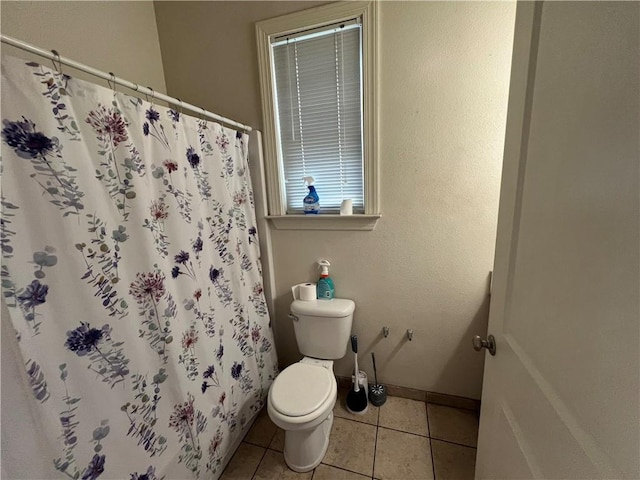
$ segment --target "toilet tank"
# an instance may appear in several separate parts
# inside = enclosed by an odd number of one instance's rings
[[[335,298],[331,300],[316,300],[310,301],[294,300],[291,305],[290,310],[292,314],[295,334],[300,353],[306,356],[321,359],[340,359],[347,353],[347,347],[351,332],[355,304],[352,300]]]

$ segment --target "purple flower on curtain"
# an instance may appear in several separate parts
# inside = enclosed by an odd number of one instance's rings
[[[211,472],[216,473],[221,464],[221,450],[220,448],[222,444],[223,434],[220,426],[219,426],[214,436],[211,440],[208,448],[209,460],[206,466],[207,470]]]
[[[244,366],[244,362],[240,363],[234,362],[233,366],[231,368],[231,374],[234,379],[239,379],[242,372]]]
[[[84,471],[82,475],[81,480],[94,480],[98,478],[104,471],[105,455],[101,455],[95,454],[87,467]]]
[[[187,331],[183,334],[182,343],[183,350],[184,349],[192,348],[198,341],[197,331],[192,327]]]
[[[125,375],[129,375],[128,360],[124,355],[122,347],[123,342],[111,342],[111,328],[107,323],[100,329],[91,327],[88,322],[81,322],[80,326],[72,330],[66,332],[67,336],[64,346],[80,357],[87,357],[89,361],[89,369],[98,375],[113,388],[116,384],[125,380]]]
[[[170,120],[174,123],[176,123],[180,121],[180,112],[177,111],[172,109],[168,109],[170,110],[167,112],[167,116],[168,114]]]
[[[193,405],[194,397],[189,392],[185,403],[175,405],[174,410],[169,419],[169,426],[177,432],[180,438],[181,448],[181,452],[179,456],[179,463],[184,462],[186,467],[194,473],[197,479],[199,475],[199,461],[202,455],[199,439],[199,434],[205,430],[207,425],[207,419],[201,411],[195,410]]]
[[[229,140],[227,136],[224,132],[221,132],[216,138],[216,143],[218,147],[221,151],[226,152],[227,148],[229,144]]]
[[[222,358],[224,353],[224,348],[222,344],[222,342],[219,346],[219,347],[216,352],[216,358],[219,362]]]
[[[195,346],[198,340],[198,332],[195,328],[195,325],[191,325],[188,330],[183,333],[182,342],[182,353],[178,358],[178,363],[184,365],[186,372],[187,379],[194,381],[197,377],[199,364],[195,352]]]
[[[195,169],[200,163],[200,159],[199,155],[195,152],[195,150],[191,145],[187,150],[186,154],[188,161],[191,166],[191,167]]]
[[[172,277],[176,279],[179,275],[183,274],[187,275],[194,280],[196,280],[196,275],[195,270],[191,261],[190,260],[190,256],[188,252],[181,250],[178,254],[174,256],[174,261],[179,264],[173,267],[172,272]],[[178,265],[183,265],[182,266],[186,269],[183,272]]]
[[[145,218],[143,222],[142,226],[150,230],[154,239],[154,242],[156,249],[161,256],[166,257],[168,254],[168,247],[170,244],[167,233],[165,233],[165,228],[164,221],[169,217],[169,207],[164,201],[165,195],[162,195],[159,199],[151,201],[149,208],[150,218]]]
[[[105,335],[105,330],[108,334],[108,325],[106,325],[101,329],[91,328],[88,323],[82,322],[80,326],[73,330],[67,332],[67,339],[64,346],[71,351],[75,352],[79,356],[84,356],[97,350]]]
[[[179,264],[185,264],[189,259],[189,253],[184,251],[180,251],[174,258],[175,262]]]
[[[54,149],[56,142],[42,133],[35,130],[35,123],[23,117],[23,121],[12,122],[7,120],[3,120],[2,136],[7,145],[13,148],[20,157],[25,158],[34,158],[51,153]]]
[[[25,291],[16,298],[24,308],[32,309],[39,305],[45,303],[49,288],[47,284],[43,284],[38,280],[33,280],[25,289]]]
[[[253,342],[256,343],[260,340],[261,336],[261,327],[258,325],[256,325],[252,328],[251,333],[251,337]]]
[[[203,246],[203,242],[201,237],[197,237],[195,241],[193,243],[192,248],[194,252],[196,254],[202,251]]]
[[[143,134],[146,136],[150,135],[158,140],[166,150],[171,150],[168,139],[164,131],[164,127],[160,121],[160,113],[151,106],[145,111],[145,117],[148,122],[144,122],[143,127]]]
[[[136,298],[139,303],[151,299],[156,302],[160,300],[166,292],[164,284],[165,277],[162,273],[156,272],[151,272],[149,273],[137,273],[135,281],[131,283],[129,293]]]
[[[158,111],[157,111],[151,106],[150,108],[146,110],[146,112],[145,116],[148,121],[152,124],[153,124],[160,119],[160,115]]]
[[[63,215],[77,214],[85,207],[80,200],[84,195],[77,186],[72,172],[78,171],[66,163],[60,152],[61,148],[59,141],[56,137],[48,137],[44,133],[36,131],[36,124],[23,116],[21,121],[15,121],[3,120],[4,127],[1,133],[4,142],[12,148],[18,157],[30,160],[35,171],[30,177],[34,179],[42,189],[43,193],[51,197],[50,202],[62,210],[68,210]]]
[[[208,383],[207,381],[203,381],[201,388],[203,395],[209,387],[219,387],[219,382],[216,371],[214,365],[209,365],[205,370],[202,375],[205,380],[211,380],[213,383]]]
[[[99,140],[104,142],[109,141],[115,149],[119,144],[128,140],[128,136],[126,128],[127,124],[118,110],[114,108],[108,109],[103,105],[99,105],[97,109],[90,112],[85,122],[92,126],[97,135]]]
[[[176,305],[170,293],[166,291],[164,274],[157,270],[153,272],[135,274],[136,278],[130,285],[129,293],[135,298],[140,308],[140,314],[143,318],[142,324],[147,328],[139,330],[140,336],[148,340],[152,349],[160,356],[164,364],[169,360],[166,351],[167,345],[172,342],[170,327],[170,320],[175,317]],[[164,296],[167,308],[162,308],[159,302]]]
[[[130,479],[128,480],[161,480],[165,477],[159,478],[156,476],[155,467],[151,466],[149,466],[146,472],[147,473],[136,473],[130,474]]]
[[[165,220],[168,216],[168,205],[161,200],[156,200],[151,203],[149,208],[152,219],[156,221]]]
[[[203,378],[207,379],[212,378],[215,373],[215,369],[214,365],[211,365],[207,367],[203,373]]]
[[[211,281],[214,283],[217,281],[220,275],[220,270],[215,268],[212,266],[210,269],[209,276]]]
[[[257,229],[255,227],[251,227],[248,229],[249,239],[249,244],[256,242],[257,238],[256,240]]]
[[[169,427],[174,429],[180,436],[187,436],[191,437],[191,427],[193,426],[194,416],[194,397],[190,394],[188,394],[187,401],[181,404],[177,404],[174,406],[174,410],[169,419]]]
[[[167,170],[170,175],[173,172],[177,171],[178,167],[178,164],[174,161],[170,160],[166,160],[162,163]]]

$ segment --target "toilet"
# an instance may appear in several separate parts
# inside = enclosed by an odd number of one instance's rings
[[[293,301],[290,308],[297,343],[300,351],[304,356],[302,360],[288,367],[279,374],[270,387],[267,404],[268,413],[273,423],[285,431],[284,457],[287,465],[296,472],[307,472],[315,468],[322,460],[327,450],[333,419],[333,410],[337,397],[337,383],[333,371],[333,360],[341,358],[346,354],[351,331],[355,304],[352,300],[335,298],[331,300]]]

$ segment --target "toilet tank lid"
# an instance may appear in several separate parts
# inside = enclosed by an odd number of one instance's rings
[[[335,298],[330,300],[314,300],[310,301],[296,300],[293,301],[290,309],[293,314],[313,316],[324,317],[346,317],[352,314],[355,309],[355,304],[352,300]]]

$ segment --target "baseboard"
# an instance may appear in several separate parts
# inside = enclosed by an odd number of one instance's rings
[[[457,408],[472,410],[479,414],[481,404],[480,400],[440,393],[420,390],[411,388],[385,384],[388,395],[420,401],[435,404]],[[352,383],[351,377],[336,376],[339,388],[350,388]]]

